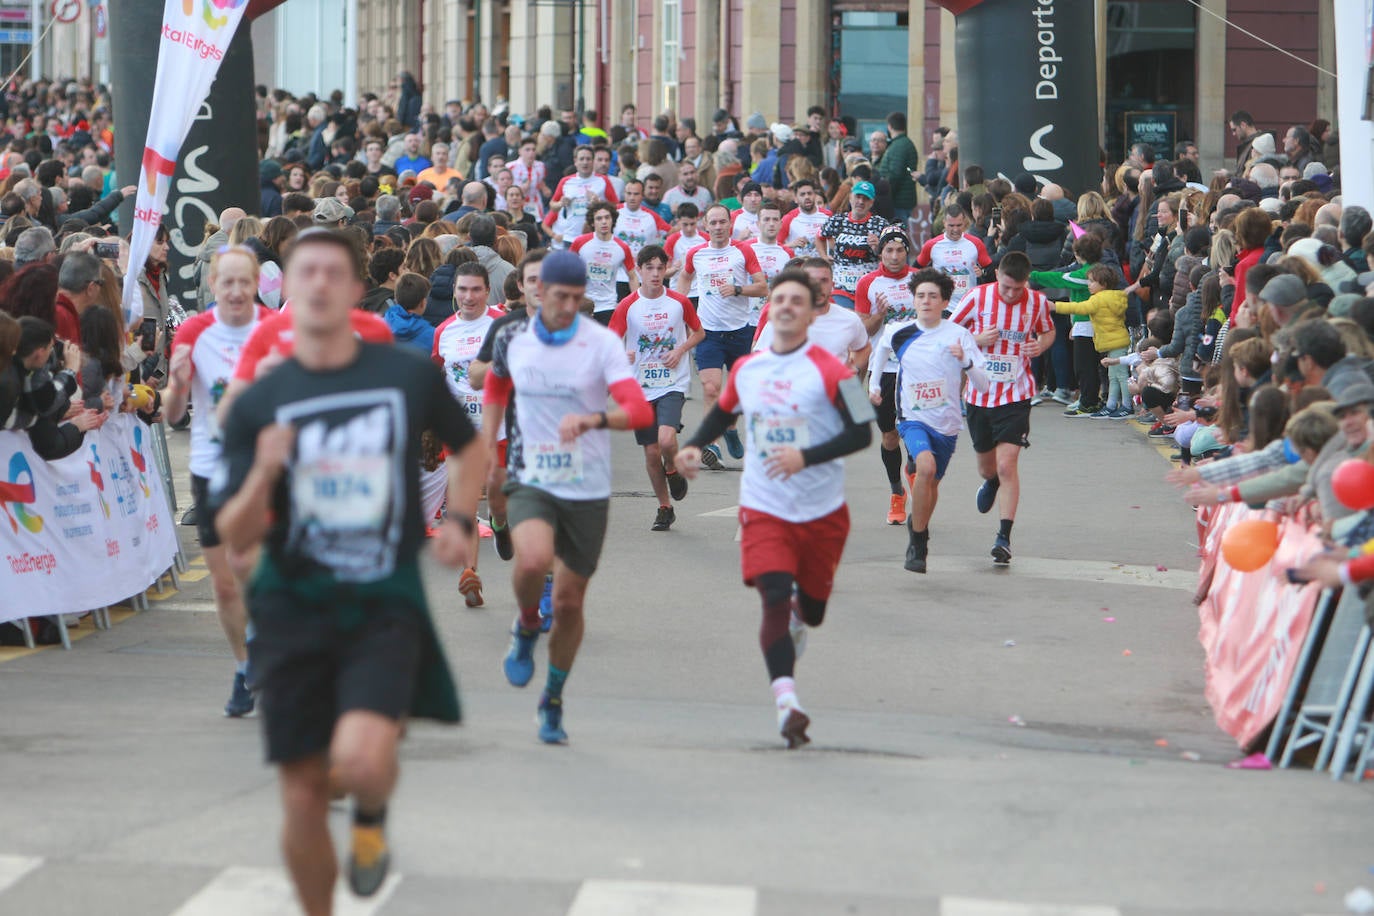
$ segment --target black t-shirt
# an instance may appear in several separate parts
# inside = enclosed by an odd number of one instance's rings
[[[251,387],[233,404],[224,429],[224,459],[214,481],[212,499],[216,511],[242,486],[252,465],[259,431],[277,421],[295,426],[297,434],[293,456],[273,498],[274,521],[265,542],[271,561],[286,576],[327,572],[340,582],[376,582],[415,562],[424,537],[418,484],[421,433],[430,429],[451,451],[463,448],[476,435],[460,404],[450,395],[440,369],[415,351],[391,346],[362,343],[355,362],[340,370],[310,371],[291,358]]]

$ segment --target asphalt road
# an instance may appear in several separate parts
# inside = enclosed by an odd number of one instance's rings
[[[888,496],[875,448],[847,463],[853,527],[830,613],[798,668],[799,695],[813,717],[812,746],[784,752],[757,643],[758,600],[739,583],[735,519],[737,472],[707,473],[681,505],[673,532],[649,533],[655,505],[630,436],[617,439],[614,504],[608,544],[590,594],[588,636],[566,692],[569,747],[538,745],[532,718],[542,675],[525,691],[506,686],[499,665],[513,613],[507,571],[488,544],[482,558],[487,607],[464,609],[453,572],[428,567],[429,594],[469,713],[463,728],[412,726],[390,823],[397,876],[376,901],[347,901],[340,913],[655,916],[778,914],[938,914],[952,916],[1341,913],[1344,892],[1371,883],[1366,786],[1338,785],[1308,771],[1238,772],[1222,768],[1237,750],[1210,720],[1190,595],[1196,556],[1190,512],[1160,480],[1168,466],[1130,423],[1064,419],[1049,404],[1037,410],[1010,570],[994,570],[987,555],[997,523],[973,509],[973,453],[962,440],[932,526],[931,574],[921,577],[902,571],[903,531],[883,524]],[[148,610],[62,650],[0,653],[0,915],[207,916],[293,912],[277,853],[278,799],[254,722],[221,718],[232,672],[202,569]],[[186,433],[172,435],[174,457],[184,460]]]

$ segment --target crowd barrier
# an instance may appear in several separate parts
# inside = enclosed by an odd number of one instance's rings
[[[145,591],[177,562],[179,551],[164,475],[165,449],[158,449],[159,428],[147,426],[130,414],[115,414],[99,429],[87,433],[79,451],[52,463],[37,457],[24,433],[0,432],[0,624],[32,617],[98,611],[133,598],[140,603]]]
[[[1286,573],[1325,549],[1316,527],[1301,518],[1277,518],[1272,513],[1229,504],[1198,510],[1202,560],[1197,600],[1200,624],[1199,639],[1205,653],[1206,695],[1217,723],[1246,752],[1260,752],[1283,767],[1292,765],[1298,753],[1317,744],[1313,765],[1339,779],[1353,766],[1354,779],[1361,780],[1367,763],[1374,758],[1374,726],[1368,721],[1369,703],[1374,691],[1374,653],[1363,599],[1356,589],[1324,590],[1318,583],[1293,584]],[[1278,547],[1267,565],[1253,572],[1239,572],[1227,563],[1220,545],[1227,529],[1240,521],[1264,518],[1278,522]]]

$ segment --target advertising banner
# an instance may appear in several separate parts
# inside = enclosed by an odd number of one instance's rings
[[[137,267],[145,261],[163,213],[182,148],[213,83],[244,14],[247,0],[165,0],[157,57],[157,66],[146,139],[140,162],[137,199],[134,206],[130,244],[130,269],[125,279],[123,299],[127,326],[135,326],[142,316],[142,304],[137,282]],[[245,138],[248,149],[253,149],[251,138]]]
[[[116,414],[100,429],[88,432],[80,450],[57,462],[46,462],[34,453],[25,434],[0,431],[0,622],[36,615],[82,612],[111,605],[144,591],[172,564],[178,545],[160,474],[156,470],[148,426],[129,414]]]

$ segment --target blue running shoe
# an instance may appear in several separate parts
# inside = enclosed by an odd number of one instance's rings
[[[977,491],[976,496],[976,505],[979,512],[985,514],[991,510],[995,504],[998,490],[1000,486],[1000,480],[997,476],[984,481]]]
[[[563,711],[561,698],[552,698],[546,693],[542,695],[538,708],[537,721],[539,726],[538,735],[541,741],[548,744],[562,744],[567,742],[568,738],[566,731],[562,728],[562,717]]]
[[[224,716],[234,718],[243,717],[252,713],[255,707],[255,701],[252,693],[247,685],[245,674],[235,672],[231,696],[224,708]]]
[[[540,627],[540,633],[549,633],[553,624],[553,612],[552,593],[553,585],[552,576],[547,576],[545,582],[539,605]]]
[[[1009,538],[999,534],[995,539],[994,545],[991,552],[995,565],[1002,566],[1009,565],[1012,557]]]
[[[702,466],[711,470],[723,470],[723,465],[720,450],[717,445],[711,444],[702,449],[701,462]]]
[[[533,651],[539,633],[523,629],[517,619],[512,631],[512,639],[509,650],[503,662],[505,675],[512,686],[525,687],[532,678],[534,671]]]
[[[735,429],[731,428],[726,430],[723,436],[728,452],[733,459],[740,460],[744,459],[744,448],[743,443],[739,434]]]

